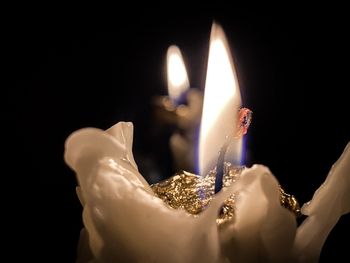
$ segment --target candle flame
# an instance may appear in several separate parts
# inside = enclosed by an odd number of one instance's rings
[[[167,73],[168,91],[170,98],[175,101],[179,99],[179,98],[189,87],[189,82],[185,66],[182,55],[180,50],[177,46],[173,45],[168,48],[167,55]]]
[[[237,130],[238,112],[241,102],[239,87],[231,56],[223,29],[219,25],[214,23],[211,31],[209,53],[205,89],[200,133],[199,150],[199,166],[200,174],[205,175],[215,167],[220,149],[227,141],[230,134],[236,134]],[[235,138],[230,143],[230,148],[226,155],[226,160],[233,162],[239,162],[241,155],[241,146],[242,142],[241,138]]]

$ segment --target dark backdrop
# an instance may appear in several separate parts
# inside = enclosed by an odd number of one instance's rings
[[[203,88],[205,77],[209,35],[213,18],[222,25],[227,35],[234,58],[244,105],[253,110],[254,116],[247,142],[247,164],[260,163],[268,166],[288,192],[294,193],[302,203],[311,199],[313,193],[324,180],[332,164],[337,160],[350,138],[348,101],[347,30],[347,17],[341,8],[302,9],[298,7],[278,10],[238,9],[224,6],[222,10],[210,9],[172,14],[166,11],[146,10],[139,13],[117,10],[114,14],[72,13],[48,11],[24,12],[13,16],[11,34],[5,41],[11,45],[7,51],[11,58],[9,65],[12,86],[6,90],[5,119],[9,123],[5,130],[12,134],[14,129],[21,156],[14,155],[16,173],[15,182],[18,192],[14,210],[21,213],[15,228],[21,233],[28,229],[30,234],[17,234],[15,245],[25,251],[28,258],[46,262],[73,262],[81,224],[81,208],[75,193],[76,180],[73,173],[63,162],[64,141],[70,133],[80,128],[90,126],[105,129],[122,120],[132,121],[135,126],[135,155],[141,171],[146,176],[154,169],[164,178],[171,175],[173,171],[166,141],[166,134],[162,137],[154,137],[151,100],[154,96],[166,94],[164,71],[165,54],[169,45],[176,44],[182,49],[192,86]],[[348,244],[341,240],[350,237],[349,216],[342,218],[325,245],[322,256],[323,263],[332,257],[345,257]]]

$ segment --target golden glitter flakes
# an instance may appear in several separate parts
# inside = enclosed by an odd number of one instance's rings
[[[207,176],[203,177],[184,171],[178,172],[173,176],[159,183],[151,185],[151,187],[155,194],[167,204],[174,209],[184,209],[191,214],[196,215],[203,211],[207,207],[214,195],[216,171],[212,170]],[[234,166],[229,163],[225,163],[224,167],[223,188],[228,187],[238,179],[238,177],[245,167],[243,166],[238,167]],[[218,215],[217,224],[220,225],[234,217],[235,201],[235,196],[231,195],[224,203],[220,213]],[[280,199],[281,205],[293,212],[296,216],[300,215],[300,207],[295,197],[284,192],[284,191],[280,186]]]

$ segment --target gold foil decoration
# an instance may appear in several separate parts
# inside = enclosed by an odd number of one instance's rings
[[[301,212],[299,204],[297,200],[294,196],[287,193],[283,190],[281,186],[279,187],[280,191],[280,201],[281,205],[291,211],[298,217],[302,216],[301,215]]]
[[[212,170],[208,175],[204,177],[191,173],[185,171],[181,171],[177,173],[172,177],[158,183],[151,185],[151,187],[155,194],[167,204],[174,209],[184,209],[191,214],[196,215],[203,211],[209,204],[214,195],[216,171]],[[225,162],[224,165],[223,188],[226,188],[236,181],[245,167],[243,166],[234,166],[229,163]],[[224,203],[217,219],[217,224],[220,225],[230,220],[234,217],[235,203],[235,195],[231,195]],[[284,192],[284,191],[280,186],[280,201],[281,205],[293,212],[296,216],[300,215],[300,208],[298,202],[295,197]]]

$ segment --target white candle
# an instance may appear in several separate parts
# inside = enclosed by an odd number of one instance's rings
[[[197,136],[196,132],[200,122],[200,118],[202,110],[203,97],[202,92],[197,89],[190,89],[187,94],[187,106],[184,106],[180,109],[178,111],[176,123],[178,130],[173,133],[170,139],[170,147],[174,161],[174,163],[176,170],[185,170],[194,172],[195,171],[196,144]]]
[[[176,111],[176,125],[178,129],[170,138],[170,145],[176,169],[180,170],[181,169],[192,171],[194,171],[195,157],[195,151],[196,129],[199,124],[202,109],[203,97],[201,92],[197,89],[189,89],[190,86],[184,61],[180,50],[177,46],[173,45],[168,48],[167,55],[167,83],[169,96],[173,105],[177,106]],[[186,101],[187,105],[180,104]]]
[[[76,172],[79,183],[77,190],[79,197],[84,208],[83,217],[85,228],[81,233],[79,262],[86,262],[93,259],[97,262],[215,262],[254,262],[258,260],[265,262],[282,262],[288,260],[295,262],[310,262],[310,258],[314,258],[315,247],[317,259],[319,247],[340,215],[349,212],[350,170],[350,145],[331,171],[325,183],[315,195],[315,201],[309,205],[310,220],[306,222],[306,228],[301,227],[295,240],[296,224],[294,215],[280,205],[278,183],[267,167],[256,165],[246,169],[239,180],[224,191],[217,194],[206,211],[198,216],[189,215],[183,210],[175,210],[170,208],[154,195],[150,188],[138,171],[132,155],[132,143],[133,127],[131,123],[119,123],[107,131],[91,128],[82,129],[72,134],[66,141],[65,159],[69,166]],[[237,218],[223,227],[218,228],[216,224],[217,213],[225,199],[233,193],[239,193],[235,213]]]
[[[79,185],[76,190],[83,207],[83,220],[85,228],[82,230],[79,248],[78,262],[151,262],[188,263],[205,262],[209,263],[252,262],[306,262],[317,261],[322,245],[328,234],[341,215],[350,212],[350,143],[341,157],[333,167],[325,182],[315,194],[311,203],[303,207],[302,212],[310,217],[298,229],[294,215],[280,205],[278,182],[266,166],[258,165],[245,169],[235,182],[215,196],[205,211],[196,216],[192,215],[181,209],[176,210],[169,207],[154,195],[149,185],[138,171],[132,152],[133,128],[131,123],[120,122],[106,131],[93,128],[82,129],[72,134],[67,140],[65,146],[65,161],[76,172]],[[208,104],[208,96],[214,96],[212,80],[217,79],[214,72],[222,76],[222,72],[229,73],[230,77],[223,77],[236,89],[229,91],[225,83],[218,83],[218,87],[229,94],[220,105],[225,107],[212,115],[208,110],[202,114],[213,121],[202,125],[206,130],[201,136],[201,140],[208,140],[214,149],[201,145],[208,153],[201,162],[202,172],[215,166],[216,157],[224,139],[215,139],[213,130],[224,136],[233,131],[235,126],[226,125],[225,120],[236,124],[237,111],[240,103],[239,91],[230,62],[220,72],[212,70],[214,61],[230,61],[223,57],[229,54],[222,29],[214,24],[211,39],[211,54],[209,58],[208,74],[214,74],[207,77],[205,108]],[[236,194],[235,217],[219,228],[216,223],[217,215],[224,201],[232,194]],[[234,152],[234,157],[240,154],[239,142]],[[215,122],[213,115],[220,120]],[[215,48],[226,47],[220,51]],[[215,123],[223,124],[217,128]]]

